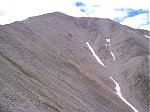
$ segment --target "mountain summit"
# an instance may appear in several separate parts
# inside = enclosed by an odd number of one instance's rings
[[[135,112],[148,112],[149,100],[149,31],[130,28],[130,27],[122,25],[108,19],[104,19],[85,17],[72,17],[59,12],[53,12],[55,13],[46,14],[34,17],[31,17],[25,20],[12,23],[13,24],[0,25],[0,111],[3,112]]]

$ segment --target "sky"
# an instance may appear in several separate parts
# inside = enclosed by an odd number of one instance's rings
[[[150,0],[0,0],[0,24],[2,25],[11,23],[15,21],[20,21],[25,19],[29,17],[50,13],[57,11],[67,14],[71,16],[80,17],[93,17],[104,18],[108,18],[112,20],[131,27],[134,28],[149,30],[150,29],[149,24],[149,20],[150,22],[149,16]]]

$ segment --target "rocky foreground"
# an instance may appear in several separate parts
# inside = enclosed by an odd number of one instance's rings
[[[149,100],[149,37],[149,31],[134,29],[114,22],[108,19],[90,18],[78,18],[69,16],[59,12],[56,12],[29,18],[25,20],[6,25],[1,25],[0,28],[0,112],[133,112],[133,109],[129,106],[116,94],[115,84],[111,77],[119,84],[121,90],[122,96],[140,112],[148,112]],[[91,54],[95,51],[95,55]]]

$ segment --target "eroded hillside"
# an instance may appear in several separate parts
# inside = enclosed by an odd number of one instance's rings
[[[149,48],[149,31],[138,30],[123,26],[108,19],[88,18],[76,18],[57,12],[54,13],[33,17],[32,17],[20,22],[17,22],[7,25],[0,26],[0,111],[5,112],[132,112],[133,110],[118,97],[114,92],[116,91],[114,82],[110,79],[110,75],[119,83],[122,94],[139,112],[148,112],[149,100]],[[86,43],[87,41],[101,61],[106,66],[102,66],[95,58]]]

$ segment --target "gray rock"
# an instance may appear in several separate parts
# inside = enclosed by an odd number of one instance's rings
[[[116,91],[114,82],[110,79],[110,75],[118,82],[121,88],[122,95],[140,112],[148,112],[149,100],[149,39],[144,36],[149,35],[149,31],[134,29],[127,26],[124,26],[108,19],[90,18],[78,18],[69,16],[59,12],[56,12],[35,17],[31,17],[23,21],[14,22],[14,23],[0,26],[0,111],[5,112],[133,112],[133,110],[120,99],[114,92]],[[107,66],[105,67],[99,64],[93,56],[86,43],[87,41],[90,44],[102,62]],[[111,50],[115,57],[114,61],[111,54]],[[110,43],[105,40],[110,38]]]

